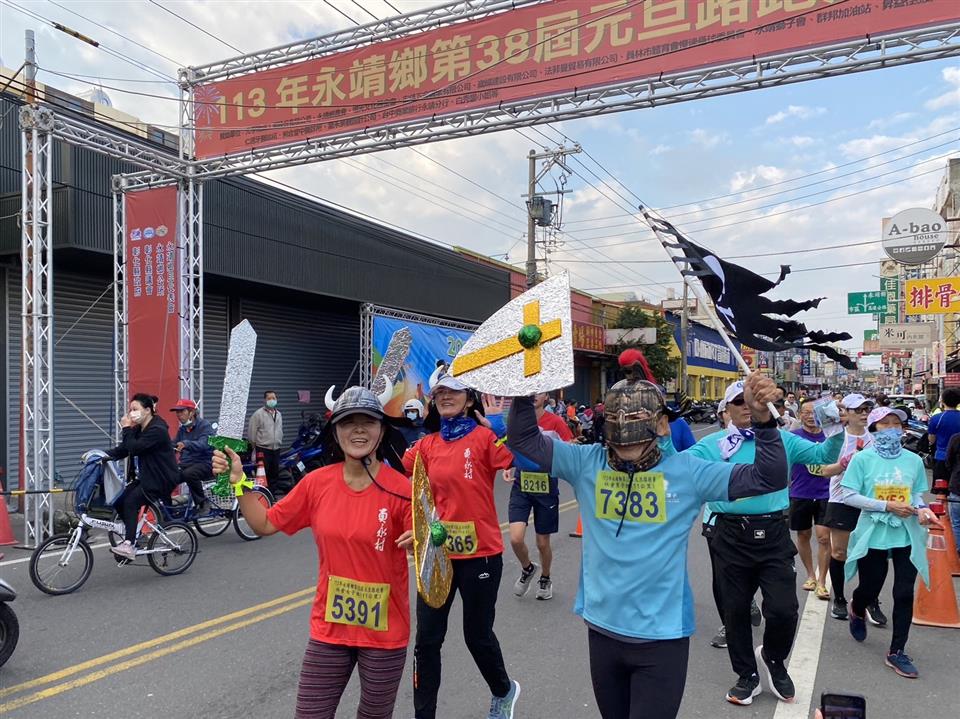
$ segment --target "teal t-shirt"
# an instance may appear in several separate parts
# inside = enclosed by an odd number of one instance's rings
[[[841,486],[869,498],[887,501],[903,501],[916,506],[922,503],[922,494],[927,488],[926,471],[919,456],[909,451],[902,451],[898,457],[890,459],[880,457],[873,446],[862,450],[853,457],[841,482]],[[902,519],[886,512],[882,522],[876,522],[869,516],[876,513],[863,511],[857,529],[868,523],[872,525],[868,540],[869,548],[882,550],[910,546],[911,537]]]
[[[842,446],[843,432],[822,443],[814,443],[781,429],[780,433],[787,459],[788,468],[795,464],[830,464],[836,461]],[[711,502],[708,506],[710,513],[723,513],[747,515],[764,514],[787,510],[789,506],[789,488],[774,492],[733,501]],[[733,455],[724,461],[720,449],[720,441],[728,434],[728,430],[721,430],[705,437],[692,447],[684,451],[709,461],[736,464],[751,464],[755,461],[756,443],[753,439],[743,441]],[[708,516],[703,521],[710,521]]]
[[[592,625],[626,637],[657,640],[690,637],[695,631],[693,594],[687,574],[687,548],[690,532],[704,502],[726,499],[733,465],[705,461],[687,453],[665,454],[659,463],[647,473],[637,473],[629,498],[626,492],[626,475],[615,474],[607,462],[606,449],[600,445],[575,445],[554,440],[552,473],[570,484],[577,496],[583,524],[582,557],[579,585],[574,611]],[[628,514],[618,537],[616,533],[623,513]]]

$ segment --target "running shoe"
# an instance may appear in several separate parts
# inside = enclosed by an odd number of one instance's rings
[[[783,702],[792,703],[795,696],[795,689],[794,684],[782,661],[776,661],[768,660],[763,653],[762,645],[756,648],[755,655],[760,674],[761,687],[770,692]]]
[[[886,616],[881,610],[879,601],[875,601],[875,602],[867,606],[865,613],[867,619],[876,626],[883,627],[889,622]]]
[[[858,617],[850,606],[849,611],[849,627],[851,635],[857,642],[863,642],[867,636],[867,625],[864,617]]]
[[[136,557],[136,549],[130,541],[125,540],[116,546],[111,548],[111,551],[116,555],[125,559],[134,560]]]
[[[519,684],[515,680],[511,680],[511,687],[508,693],[505,697],[491,696],[490,708],[487,719],[512,719],[514,715],[513,711],[521,690]]]
[[[848,620],[848,609],[846,600],[842,598],[836,597],[833,602],[833,605],[831,611],[831,616],[839,620]]]
[[[895,653],[888,654],[885,659],[885,664],[893,669],[899,675],[906,678],[917,678],[919,673],[911,658],[902,651],[904,650],[900,650]]]
[[[530,566],[522,571],[514,586],[514,591],[516,596],[521,597],[525,595],[532,585],[534,576],[539,568],[536,563],[531,562]]]
[[[536,599],[541,600],[548,600],[553,597],[552,584],[552,580],[548,577],[541,576],[538,581],[538,587],[536,595]]]
[[[762,616],[760,608],[759,608],[755,599],[754,598],[751,602],[750,614],[752,626],[757,627],[761,625],[762,620]]]
[[[722,649],[727,648],[727,643],[725,626],[721,626],[709,643],[713,647]]]
[[[741,676],[734,687],[729,690],[726,695],[726,700],[731,703],[744,706],[752,704],[753,698],[759,695],[762,691],[758,674],[754,673],[748,676]]]
[[[825,601],[829,601],[830,597],[830,592],[825,585],[818,585],[815,591],[817,598]]]

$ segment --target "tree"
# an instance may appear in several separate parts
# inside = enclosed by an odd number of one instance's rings
[[[636,347],[643,352],[658,382],[664,384],[676,378],[678,370],[678,360],[670,357],[670,349],[673,342],[673,326],[659,313],[649,313],[636,306],[626,306],[621,309],[616,327],[625,329],[640,328],[654,328],[656,332],[656,344],[622,343],[617,344],[617,354],[630,347]]]

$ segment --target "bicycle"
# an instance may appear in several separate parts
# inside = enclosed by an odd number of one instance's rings
[[[101,450],[91,450],[83,455],[84,466],[77,483],[75,504],[79,522],[70,532],[53,535],[36,547],[30,559],[29,572],[31,580],[38,589],[50,595],[62,595],[74,592],[86,582],[92,572],[93,552],[88,540],[90,530],[99,529],[107,532],[110,543],[114,546],[124,539],[124,527],[112,505],[122,491],[118,462],[112,461]],[[135,544],[137,557],[146,556],[149,567],[165,577],[183,573],[192,565],[198,550],[198,536],[183,519],[159,520],[166,515],[166,507],[151,502],[140,510]],[[135,563],[127,558],[115,557],[118,567]],[[108,511],[111,518],[103,518]]]
[[[205,515],[196,515],[195,507],[191,505],[192,510],[188,512],[197,531],[205,537],[215,537],[226,531],[227,527],[232,523],[237,534],[245,541],[254,541],[261,538],[250,529],[239,509],[239,503],[237,498],[232,496],[224,498],[213,494],[212,489],[215,481],[203,482],[204,493],[209,505],[210,509]],[[258,499],[268,510],[274,503],[274,497],[268,488],[257,485],[250,491],[256,493]]]

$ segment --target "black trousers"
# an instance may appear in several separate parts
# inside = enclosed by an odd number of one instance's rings
[[[279,462],[281,450],[273,450],[262,447],[256,447],[255,451],[263,454],[264,468],[269,488],[273,489],[277,486],[280,467]],[[256,462],[256,455],[253,460]]]
[[[135,543],[140,508],[150,502],[154,502],[158,500],[144,491],[138,481],[127,486],[120,499],[115,505],[125,527],[125,540]],[[155,518],[159,521],[160,517]]]
[[[762,611],[765,621],[763,640],[764,652],[768,660],[785,661],[790,651],[799,620],[794,557],[797,552],[784,519],[740,518],[721,514],[711,546],[716,554],[716,568],[720,577],[720,589],[729,655],[733,670],[739,676],[749,676],[757,671],[750,617],[751,600],[759,587],[762,594]]]
[[[675,719],[682,701],[687,673],[689,650],[689,638],[638,643],[623,642],[589,628],[588,634],[591,675],[594,693],[602,719]]]
[[[436,715],[437,701],[441,678],[441,649],[447,630],[449,613],[456,593],[460,594],[463,606],[463,629],[465,643],[493,696],[506,696],[511,686],[498,640],[493,630],[497,597],[503,569],[502,555],[481,558],[453,560],[453,578],[451,592],[445,604],[439,608],[432,608],[417,595],[417,627],[414,654],[414,702],[416,719],[434,719]]]
[[[200,504],[204,498],[204,493],[202,483],[204,481],[212,479],[212,470],[211,466],[205,464],[195,463],[196,464],[180,465],[181,480],[188,485],[191,495],[195,504]]]
[[[858,617],[864,617],[865,608],[876,601],[887,577],[889,564],[892,562],[894,573],[892,592],[893,597],[892,630],[890,652],[894,653],[904,649],[909,635],[909,630],[913,614],[914,588],[917,574],[917,570],[910,560],[910,546],[888,550],[880,550],[872,549],[863,557],[858,560],[858,570],[859,584],[852,597],[851,608]]]
[[[712,545],[712,538],[716,530],[714,526],[710,525],[704,525],[702,533],[706,540],[711,567],[712,577],[712,593],[721,623],[725,621],[721,595],[721,585],[719,573],[717,566],[717,557],[716,552]]]

